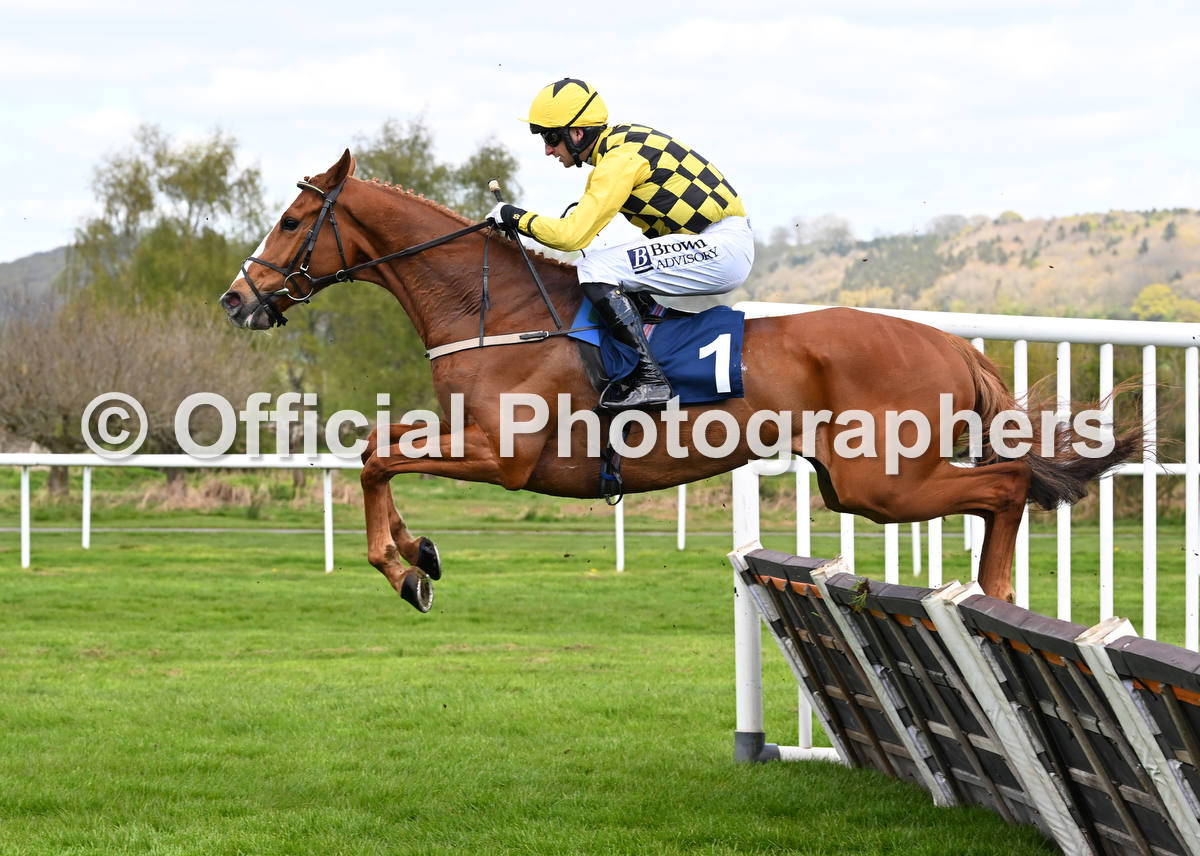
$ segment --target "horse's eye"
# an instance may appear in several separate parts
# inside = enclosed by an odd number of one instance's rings
[[[281,229],[285,231],[293,231],[298,228],[300,221],[293,217],[284,217],[281,222]]]

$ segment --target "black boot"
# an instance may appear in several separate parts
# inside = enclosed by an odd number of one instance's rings
[[[612,410],[662,408],[673,396],[672,389],[651,351],[643,330],[641,317],[629,297],[613,285],[602,283],[583,283],[583,290],[596,308],[612,335],[620,342],[636,349],[638,353],[638,363],[635,370],[622,382],[631,387],[622,394],[606,391],[600,405]]]

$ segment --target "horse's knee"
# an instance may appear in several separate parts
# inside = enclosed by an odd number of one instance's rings
[[[369,490],[389,481],[390,474],[385,465],[378,456],[364,456],[364,461],[360,473],[360,483],[364,491]]]
[[[376,451],[378,447],[378,429],[373,429],[366,438],[366,445],[362,454],[361,459],[364,465],[375,456]]]

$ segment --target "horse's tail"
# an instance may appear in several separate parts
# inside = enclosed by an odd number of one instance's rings
[[[1141,455],[1145,447],[1145,431],[1140,423],[1115,426],[1111,436],[1101,440],[1080,435],[1071,424],[1056,421],[1053,436],[1048,444],[1042,441],[1042,412],[1053,412],[1055,403],[1052,398],[1037,391],[1042,384],[1036,384],[1024,404],[1016,400],[1002,379],[994,363],[961,338],[952,337],[966,362],[975,386],[975,411],[981,418],[983,429],[983,456],[976,463],[986,465],[1007,458],[992,446],[987,432],[994,418],[1004,411],[1023,411],[1029,419],[1032,434],[1030,451],[1019,457],[1031,470],[1031,481],[1028,498],[1044,509],[1051,510],[1061,504],[1074,504],[1086,494],[1089,483],[1130,458]],[[1107,402],[1098,402],[1076,410],[1098,410]]]

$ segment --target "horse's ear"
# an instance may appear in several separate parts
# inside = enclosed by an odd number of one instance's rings
[[[356,166],[356,161],[347,148],[337,162],[328,170],[312,179],[313,184],[326,190],[330,190],[342,183],[347,177],[354,174]]]

